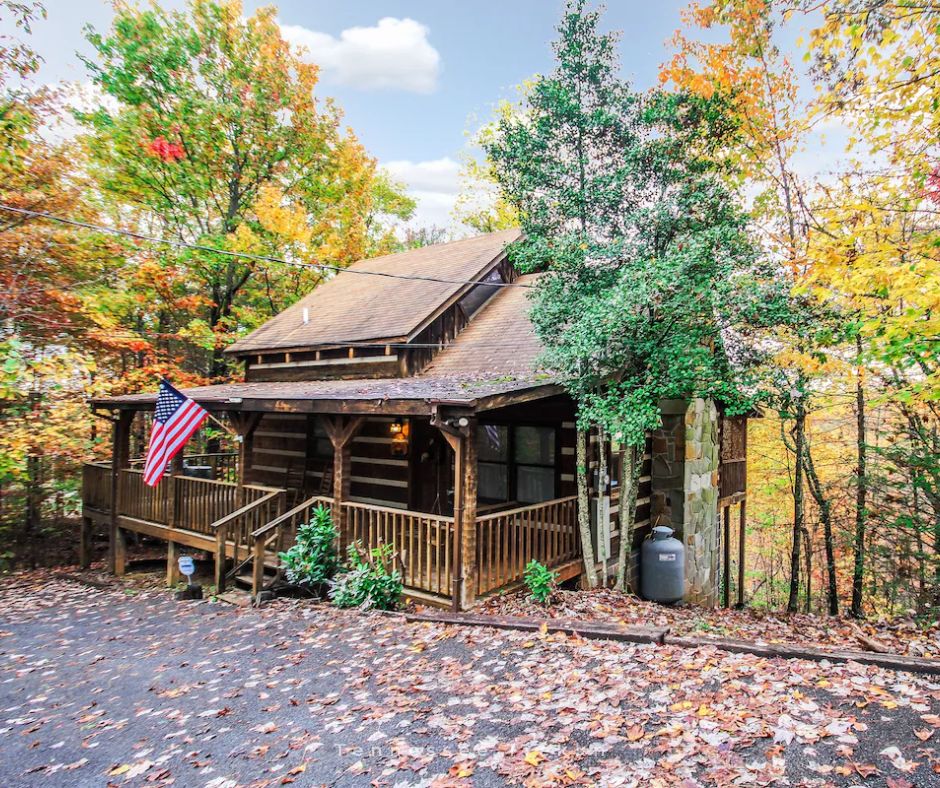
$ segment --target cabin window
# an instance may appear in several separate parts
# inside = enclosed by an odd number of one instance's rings
[[[502,425],[483,424],[477,431],[478,475],[478,498],[485,503],[497,503],[509,500],[509,427]]]
[[[323,460],[332,460],[333,452],[332,444],[320,419],[315,417],[313,428],[312,453],[313,458]]]
[[[504,425],[481,424],[477,432],[478,468],[478,499],[485,503],[499,503],[514,501],[525,504],[536,503],[554,498],[556,486],[555,460],[556,450],[556,430],[552,427],[521,425],[508,426]]]

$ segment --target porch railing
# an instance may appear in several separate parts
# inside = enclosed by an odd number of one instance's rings
[[[577,529],[577,497],[571,496],[524,507],[483,515],[477,518],[477,561],[478,571],[477,594],[481,595],[522,581],[526,564],[534,559],[552,568],[579,558],[580,550]]]
[[[365,549],[371,550],[382,544],[393,544],[402,561],[403,582],[406,587],[449,598],[452,590],[451,580],[455,546],[454,518],[347,501],[343,505],[343,519],[349,540],[358,540]]]
[[[209,478],[213,480],[237,483],[239,453],[221,452],[218,453],[207,453],[186,455],[183,459],[185,467],[206,467],[210,468]],[[131,467],[143,466],[144,458],[132,458],[130,462]]]
[[[82,493],[84,506],[101,511],[109,511],[111,504],[111,468],[109,463],[86,463],[83,467]]]

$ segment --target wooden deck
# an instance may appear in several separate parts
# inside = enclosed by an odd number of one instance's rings
[[[299,525],[310,521],[315,506],[335,507],[332,497],[315,496],[288,510],[286,490],[168,473],[156,488],[146,486],[139,468],[123,468],[118,474],[117,496],[112,488],[112,471],[108,464],[90,463],[84,467],[83,510],[85,520],[117,529],[118,550],[123,543],[122,531],[129,531],[168,541],[169,563],[175,563],[177,545],[216,555],[216,585],[221,589],[236,576],[248,576],[255,595],[283,579],[278,553],[293,545]],[[454,517],[392,508],[345,500],[334,514],[340,533],[340,550],[355,541],[368,551],[384,544],[394,544],[407,595],[429,604],[455,606],[461,583],[471,583],[475,597],[520,585],[527,562],[537,560],[570,576],[580,557],[574,496],[536,504],[482,514],[474,519],[475,562],[463,567],[457,557],[461,537]],[[119,503],[117,517],[110,515],[116,499]],[[168,580],[175,579],[174,566],[168,567]],[[116,571],[123,570],[120,555]]]

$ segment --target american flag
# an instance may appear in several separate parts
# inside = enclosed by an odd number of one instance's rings
[[[182,448],[194,432],[198,429],[208,416],[207,412],[193,401],[182,394],[166,381],[162,379],[157,398],[153,426],[144,466],[144,482],[150,486],[156,486],[162,477],[169,462]]]

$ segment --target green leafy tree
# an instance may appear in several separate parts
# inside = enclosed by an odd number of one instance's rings
[[[639,473],[646,433],[659,424],[659,400],[666,398],[716,397],[727,403],[732,412],[748,407],[746,372],[758,358],[742,340],[755,320],[761,320],[763,301],[775,286],[763,270],[735,200],[719,179],[714,151],[736,132],[722,104],[681,94],[640,96],[619,78],[614,36],[599,32],[599,13],[586,10],[584,0],[571,0],[563,17],[555,45],[556,67],[551,75],[534,80],[523,112],[503,118],[487,151],[506,200],[518,210],[526,236],[515,253],[522,268],[545,271],[538,282],[531,314],[545,347],[544,364],[561,378],[578,404],[581,430],[596,425],[627,448],[618,586],[625,587]],[[578,467],[580,530],[588,582],[596,582],[586,508],[586,462],[579,446]]]

